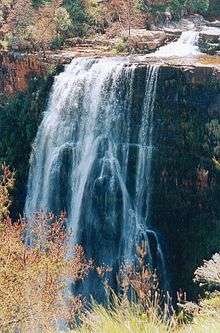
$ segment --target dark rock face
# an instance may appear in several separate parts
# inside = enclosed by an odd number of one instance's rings
[[[220,52],[220,35],[214,34],[213,35],[208,33],[202,33],[200,34],[199,43],[199,47],[202,52],[205,53],[212,55],[217,54]],[[220,25],[220,22],[219,23]]]
[[[45,67],[42,63],[37,60],[37,57],[33,56],[23,56],[19,54],[13,54],[2,52],[0,55],[0,93],[11,94],[27,89],[29,79],[34,75],[42,75],[45,71]]]
[[[192,282],[194,269],[201,263],[204,258],[208,258],[214,253],[220,249],[220,172],[216,170],[212,160],[213,156],[219,158],[220,130],[220,85],[219,74],[211,68],[198,68],[191,70],[168,68],[161,68],[157,96],[157,104],[155,112],[155,137],[154,172],[154,185],[152,218],[155,227],[161,234],[164,239],[165,249],[167,256],[168,273],[170,272],[172,290],[185,289],[192,296],[196,294],[196,289]]]

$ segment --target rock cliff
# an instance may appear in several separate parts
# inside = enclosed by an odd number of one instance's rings
[[[23,90],[27,89],[29,79],[34,75],[42,75],[45,71],[45,66],[42,62],[38,61],[36,56],[29,55],[29,56],[17,54],[13,54],[2,52],[0,55],[0,93],[13,94],[19,91],[23,91]]]

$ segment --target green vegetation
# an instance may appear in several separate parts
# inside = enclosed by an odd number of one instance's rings
[[[183,323],[181,318],[183,314],[175,315],[171,316],[169,322],[158,316],[157,312],[152,307],[150,315],[142,312],[140,306],[136,304],[129,304],[117,305],[112,309],[107,309],[102,306],[95,306],[92,312],[88,314],[84,318],[82,327],[73,331],[73,333],[220,333],[220,321],[219,317],[220,313],[220,295],[205,300],[200,303],[201,308],[200,309],[201,313],[194,316],[191,322]],[[187,317],[183,321],[187,321]]]
[[[148,313],[145,313],[140,305],[133,303],[129,303],[128,301],[120,302],[118,299],[113,308],[111,307],[107,308],[99,305],[95,305],[91,313],[89,313],[85,316],[83,321],[84,323],[80,329],[76,329],[73,333],[166,333],[171,332],[171,330],[168,323],[158,316],[156,309],[153,307],[149,309]]]
[[[50,0],[31,0],[32,2],[32,4],[34,8],[38,8],[46,3],[52,1]]]
[[[71,26],[69,30],[69,34],[75,36],[83,36],[87,33],[88,29],[89,17],[85,4],[82,0],[74,0],[76,1],[68,0],[64,0],[64,5],[68,12],[71,20]]]
[[[181,0],[159,1],[155,1],[157,2],[146,0],[141,0],[140,5],[141,10],[151,13],[151,15],[156,16],[157,16],[166,11],[170,12],[173,17],[176,18],[180,18],[184,15],[187,14],[196,13],[200,13],[200,14],[204,13],[208,10],[209,6],[209,0]]]
[[[118,41],[115,46],[116,53],[124,53],[128,51],[128,44],[126,39],[122,39]]]
[[[214,16],[215,17],[220,15],[220,4],[219,0],[210,0],[210,4],[208,13],[210,16]]]
[[[18,92],[15,96],[7,97],[4,96],[0,97],[0,131],[1,135],[0,146],[0,164],[5,162],[13,168],[17,170],[16,175],[17,180],[16,187],[13,192],[13,215],[16,215],[22,211],[25,197],[25,188],[28,174],[29,160],[31,149],[31,144],[35,137],[37,129],[41,120],[41,115],[46,106],[49,91],[53,81],[53,77],[49,74],[40,78],[34,77],[29,81],[28,90],[24,92]]]

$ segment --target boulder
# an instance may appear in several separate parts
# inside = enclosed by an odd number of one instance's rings
[[[127,31],[122,37],[125,39],[127,39],[128,51],[132,53],[138,53],[140,54],[152,52],[156,50],[160,47],[166,44],[175,40],[179,36],[179,32],[175,34],[176,33],[171,33],[161,30],[154,30],[156,31],[141,29],[131,29],[131,35],[129,36],[127,35]]]
[[[211,22],[207,22],[207,25],[211,27],[215,27],[220,28],[220,21],[218,20]]]

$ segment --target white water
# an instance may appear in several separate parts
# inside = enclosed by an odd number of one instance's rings
[[[56,78],[44,118],[39,128],[32,153],[25,210],[26,215],[30,217],[35,212],[40,210],[58,213],[63,209],[67,209],[69,226],[73,232],[72,244],[81,241],[86,250],[87,255],[93,257],[99,265],[104,263],[115,268],[123,261],[133,261],[137,246],[142,241],[147,241],[150,259],[165,273],[165,266],[162,252],[157,234],[151,229],[150,221],[152,182],[151,172],[153,151],[154,107],[157,85],[159,67],[149,66],[147,70],[142,105],[135,114],[133,109],[135,77],[135,65],[129,66],[127,60],[103,59],[76,59]],[[149,236],[156,245],[152,249],[149,241]]]
[[[196,56],[200,54],[199,50],[198,45],[197,45],[199,37],[199,32],[195,31],[184,31],[176,42],[173,42],[161,47],[161,48],[152,54],[148,55],[150,56],[163,58],[170,57],[177,57]]]
[[[215,35],[220,37],[220,28],[216,27],[211,27],[208,26],[204,27],[201,31],[201,32],[206,34]]]

